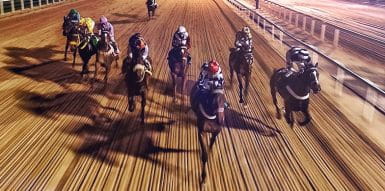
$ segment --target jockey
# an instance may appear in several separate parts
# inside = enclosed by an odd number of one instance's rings
[[[148,46],[143,37],[140,33],[135,33],[134,35],[130,37],[129,42],[129,49],[127,50],[130,50],[129,54],[130,58],[132,58],[141,55],[147,70],[151,71],[152,69],[151,65],[148,59],[147,58],[149,54],[149,50]]]
[[[118,48],[117,44],[114,37],[114,29],[112,25],[107,19],[105,16],[102,16],[100,19],[100,23],[98,23],[98,35],[101,36],[103,32],[106,32],[110,39],[112,47],[113,46],[115,55],[116,54],[119,54],[120,52]]]
[[[210,91],[213,89],[223,89],[224,80],[221,68],[216,60],[211,60],[210,62],[206,62],[202,65],[200,74],[199,76],[198,85],[201,90],[205,90]]]
[[[187,48],[188,58],[188,64],[191,64],[191,56],[189,52],[189,50],[191,47],[191,42],[190,37],[185,27],[181,25],[180,25],[175,32],[173,36],[172,44],[173,48],[173,50],[177,50],[176,49],[181,47],[185,47]]]
[[[158,4],[157,4],[156,0],[147,0],[146,5],[152,7],[157,7]]]
[[[80,16],[79,12],[75,9],[71,9],[66,18],[70,19],[71,23],[76,24],[78,24],[80,20],[81,17]]]
[[[86,29],[83,31],[87,34],[93,35],[94,34],[93,30],[94,30],[95,23],[92,18],[86,17],[88,18],[81,17],[81,19],[79,21],[79,25],[80,27]]]
[[[312,64],[310,56],[308,51],[305,49],[297,47],[293,47],[287,51],[286,56],[286,66],[288,70],[288,72],[287,76],[288,76],[294,72],[299,71],[303,71],[307,66]],[[297,66],[298,70],[296,70],[293,68],[293,64],[294,64]]]
[[[250,53],[251,53],[253,48],[252,45],[252,38],[250,30],[250,28],[246,26],[242,28],[242,30],[237,32],[236,35],[236,39],[234,45],[235,43],[236,50],[237,52]]]

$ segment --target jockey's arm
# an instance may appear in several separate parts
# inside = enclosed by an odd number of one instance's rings
[[[110,31],[108,32],[111,34],[109,34],[112,41],[115,41],[114,36],[114,28],[112,24],[110,23],[108,23],[110,27]]]

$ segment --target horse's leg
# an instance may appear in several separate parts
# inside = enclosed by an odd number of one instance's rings
[[[186,82],[186,78],[185,74],[182,78],[182,85],[181,89],[182,103],[184,102],[184,96],[185,98],[184,94],[184,90]]]
[[[210,145],[209,143],[210,150],[211,150],[216,140],[217,134],[218,136],[219,132],[215,133],[213,133],[212,137],[210,139]]]
[[[109,55],[105,55],[108,57],[105,59],[106,68],[105,66],[106,71],[105,75],[104,80],[105,85],[107,85],[108,79],[108,75],[110,71],[111,63],[112,60],[111,60]]]
[[[174,74],[172,74],[173,88],[173,101],[175,104],[176,100],[177,88],[176,79],[177,81],[177,76]]]
[[[77,52],[77,48],[75,48],[73,55],[73,62],[72,67],[74,68],[75,67],[76,57]]]
[[[67,53],[69,44],[69,40],[67,39],[65,47],[65,50],[64,61],[67,61]]]
[[[305,106],[303,106],[302,110],[301,110],[305,117],[304,121],[300,122],[299,123],[300,126],[303,126],[307,124],[311,121],[311,117],[308,109],[309,104],[308,106],[308,101],[305,105],[304,103]]]
[[[93,81],[94,83],[97,79],[98,65],[99,59],[99,55],[97,52],[96,57],[96,58],[94,66],[94,76]]]
[[[202,167],[201,182],[200,180],[201,185],[205,183],[206,181],[206,177],[207,175],[206,170],[206,166],[208,159],[208,153],[207,151],[205,139],[203,137],[203,133],[201,129],[200,131],[200,128],[203,129],[204,122],[197,122],[202,124],[202,127],[199,127],[198,125],[198,133],[199,141],[201,148],[201,153]]]
[[[134,96],[130,96],[129,94],[128,101],[129,106],[128,109],[131,113],[132,112],[136,109],[135,108]]]
[[[289,102],[288,104],[286,100],[285,103],[285,113],[284,115],[287,122],[292,128],[294,123],[293,117],[292,108],[291,109]]]
[[[230,64],[230,85],[231,89],[233,86],[233,82],[234,70],[232,66]]]
[[[240,93],[239,91],[240,98],[239,103],[244,103],[243,94],[243,89],[242,76],[239,74],[237,74],[237,77],[239,85],[239,89]]]
[[[245,78],[245,82],[244,97],[244,101],[245,99],[244,104],[246,107],[248,100],[248,94],[250,82],[250,77],[251,73],[247,73],[249,74],[246,74]]]
[[[273,101],[276,111],[276,117],[279,119],[281,119],[282,116],[281,115],[280,109],[278,107],[276,94],[275,79],[275,74],[274,74],[271,79],[270,82],[270,86],[271,94]]]
[[[141,124],[144,124],[145,122],[145,114],[146,98],[146,93],[144,92],[141,97],[142,97],[141,104]]]

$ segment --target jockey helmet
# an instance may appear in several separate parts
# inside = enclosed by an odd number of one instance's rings
[[[71,9],[69,13],[69,14],[74,15],[74,14],[78,14],[78,11],[75,9]]]
[[[101,16],[100,19],[100,23],[102,24],[106,24],[108,21],[106,17],[105,16]]]
[[[242,31],[246,34],[248,38],[251,38],[251,32],[249,27],[247,26],[246,26],[242,28]]]
[[[178,26],[177,32],[180,33],[186,33],[187,32],[186,28],[182,25]]]
[[[309,53],[306,49],[294,49],[294,50],[290,56],[290,58],[291,62],[302,63],[306,65],[307,64],[311,61],[311,59]]]
[[[218,72],[219,70],[219,63],[214,59],[210,61],[209,64],[209,71],[214,74]]]

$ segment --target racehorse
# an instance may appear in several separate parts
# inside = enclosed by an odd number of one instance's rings
[[[239,94],[240,98],[239,103],[243,103],[246,108],[247,104],[247,100],[249,88],[251,74],[252,72],[253,56],[251,52],[249,53],[239,53],[235,51],[235,48],[230,48],[229,64],[230,70],[230,83],[232,87],[234,71],[236,72],[237,77],[239,85]],[[242,88],[245,87],[245,89]]]
[[[182,78],[182,88],[181,86],[182,94],[182,101],[184,98],[183,94],[184,92],[184,87],[185,89],[187,79],[186,76],[188,72],[189,65],[187,64],[188,58],[188,56],[187,47],[181,47],[170,50],[168,58],[168,63],[171,73],[173,88],[173,101],[175,102],[176,100],[177,84],[176,82],[178,77]]]
[[[97,54],[97,46],[98,40],[96,36],[92,35],[87,33],[88,34],[81,34],[81,41],[78,47],[78,51],[81,58],[83,62],[82,72],[81,73],[82,76],[89,73],[88,66],[89,60],[90,60],[92,56]]]
[[[198,136],[201,149],[202,172],[201,177],[201,185],[205,183],[206,179],[206,165],[208,161],[208,152],[206,140],[203,136],[206,133],[211,133],[212,135],[210,139],[209,147],[210,151],[215,142],[217,136],[220,132],[222,127],[225,123],[225,116],[224,112],[225,104],[226,99],[224,93],[224,89],[214,89],[210,92],[205,93],[199,90],[197,82],[193,88],[190,95],[190,101],[191,107],[194,112],[196,116],[197,121],[196,121],[198,129]]]
[[[303,126],[311,121],[311,117],[308,110],[310,89],[316,94],[321,91],[321,87],[319,81],[319,74],[317,69],[318,63],[314,65],[306,66],[302,71],[296,72],[288,76],[288,68],[281,68],[275,71],[271,77],[270,82],[271,93],[276,110],[276,116],[279,120],[281,118],[281,114],[277,104],[276,91],[280,94],[283,99],[284,103],[284,115],[286,120],[288,124],[292,127],[294,122],[292,111],[301,111],[305,116],[304,121],[298,123]]]
[[[63,20],[62,30],[63,28],[63,35],[66,36],[67,40],[66,39],[65,52],[64,59],[66,62],[67,58],[67,53],[68,47],[70,47],[70,51],[73,52],[73,63],[72,67],[74,67],[76,58],[77,48],[80,42],[80,32],[78,26],[77,26],[71,22],[68,18],[64,16]]]
[[[109,38],[108,33],[104,32],[101,34],[101,38],[98,44],[96,60],[95,65],[95,71],[94,76],[95,80],[97,78],[98,68],[98,63],[100,63],[105,69],[106,70],[104,80],[105,84],[107,84],[108,79],[108,75],[110,71],[112,62],[115,61],[116,65],[117,68],[118,66],[118,62],[119,56],[114,54],[114,49],[110,42]]]
[[[123,61],[122,68],[122,72],[125,76],[125,80],[127,89],[128,101],[128,109],[131,113],[135,110],[135,106],[134,97],[137,96],[141,96],[141,123],[144,124],[145,120],[145,114],[146,98],[149,84],[149,80],[152,73],[145,69],[144,61],[141,58],[141,56],[137,56],[132,58],[126,57]],[[151,63],[151,60],[148,56],[148,59]]]
[[[151,17],[154,17],[155,15],[155,11],[157,7],[157,3],[156,5],[155,0],[147,0],[147,2],[146,2],[148,13],[149,19],[150,21]]]

